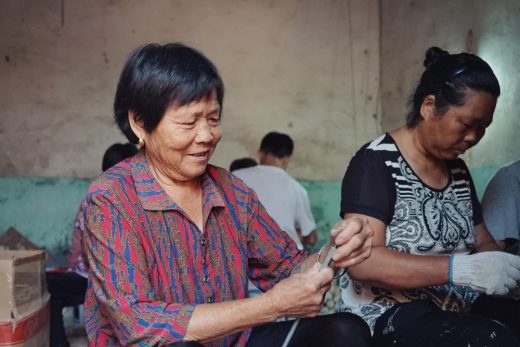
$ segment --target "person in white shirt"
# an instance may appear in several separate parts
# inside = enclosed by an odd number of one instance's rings
[[[259,165],[233,171],[233,174],[241,179],[256,192],[260,201],[270,215],[278,224],[294,241],[299,249],[303,249],[303,244],[314,245],[317,239],[315,221],[311,212],[309,199],[304,187],[286,172],[294,147],[294,143],[288,135],[276,132],[269,132],[262,140],[258,153]]]
[[[500,168],[493,177],[487,186],[482,199],[483,218],[488,229],[499,245],[505,250],[516,255],[520,255],[519,243],[520,235],[520,159]]]

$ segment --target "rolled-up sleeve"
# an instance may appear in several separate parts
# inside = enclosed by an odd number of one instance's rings
[[[111,339],[123,345],[137,344],[152,345],[181,341],[184,336],[195,305],[163,302],[159,299],[150,282],[150,271],[148,267],[146,249],[143,245],[144,239],[132,211],[131,206],[126,206],[112,197],[108,191],[92,193],[88,198],[84,209],[86,225],[84,236],[86,254],[89,266],[89,287],[86,302],[86,326],[91,345],[100,346],[110,345]]]

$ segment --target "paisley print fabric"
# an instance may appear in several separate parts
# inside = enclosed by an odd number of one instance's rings
[[[384,135],[362,147],[350,163],[343,181],[342,194],[342,212],[361,213],[382,220],[386,225],[386,247],[399,252],[421,255],[443,255],[459,253],[469,253],[475,246],[476,238],[474,225],[479,224],[482,220],[480,209],[467,167],[461,159],[447,162],[450,172],[449,183],[442,189],[435,189],[428,186],[417,176],[401,154],[392,138],[388,135]],[[340,279],[341,297],[338,310],[356,313],[365,319],[372,329],[377,318],[396,303],[405,302],[418,299],[428,299],[443,309],[453,311],[467,311],[472,303],[477,297],[477,293],[468,287],[447,285],[411,290],[390,290],[371,286],[351,279],[346,274]],[[369,182],[377,182],[372,186]]]

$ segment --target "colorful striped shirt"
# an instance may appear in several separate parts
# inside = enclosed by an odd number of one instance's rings
[[[248,278],[264,292],[289,275],[292,269],[300,264],[306,256],[265,211],[254,192],[240,180],[223,169],[209,165],[202,179],[204,233],[197,226],[162,188],[151,173],[144,153],[140,152],[103,173],[90,187],[83,205],[86,227],[84,238],[89,269],[89,283],[85,304],[85,322],[90,346],[134,345],[139,346],[162,345],[183,340],[192,312],[197,304],[220,302],[246,298],[248,294]],[[250,334],[248,330],[207,342],[207,346],[245,346]]]

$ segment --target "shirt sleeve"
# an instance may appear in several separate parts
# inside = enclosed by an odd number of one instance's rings
[[[518,198],[520,195],[520,182],[511,175],[507,173],[504,169],[500,169],[491,180],[486,188],[482,201],[483,214],[484,220],[488,229],[496,240],[504,240],[507,238],[519,239],[520,227],[520,201]]]
[[[316,230],[316,224],[311,210],[310,203],[307,192],[299,183],[295,183],[297,184],[297,193],[296,218],[297,226],[301,231],[302,236],[306,236],[310,235],[312,231]]]
[[[277,224],[269,215],[259,201],[255,193],[251,190],[251,199],[250,203],[251,211],[251,216],[249,220],[247,233],[248,239],[249,277],[253,284],[264,292],[268,290],[281,280],[289,276],[293,269],[299,266],[307,256],[306,252],[298,249],[295,243],[286,232],[282,231]]]
[[[396,189],[391,175],[382,158],[378,157],[373,151],[362,148],[356,154],[350,162],[347,169],[342,182],[340,216],[346,213],[356,213],[366,215],[380,220],[387,225],[390,223],[393,216],[396,197]]]
[[[92,194],[87,201],[86,214],[86,228],[84,239],[90,270],[89,279],[91,288],[88,289],[96,295],[93,307],[88,308],[107,320],[122,345],[138,344],[155,345],[160,342],[177,342],[183,339],[195,305],[163,302],[159,300],[148,277],[149,270],[146,263],[147,258],[138,233],[139,226],[131,216],[132,207],[124,205],[108,192]],[[94,344],[102,346],[104,342],[95,340]],[[96,317],[91,317],[87,320],[96,321]],[[96,328],[102,329],[101,325]]]

